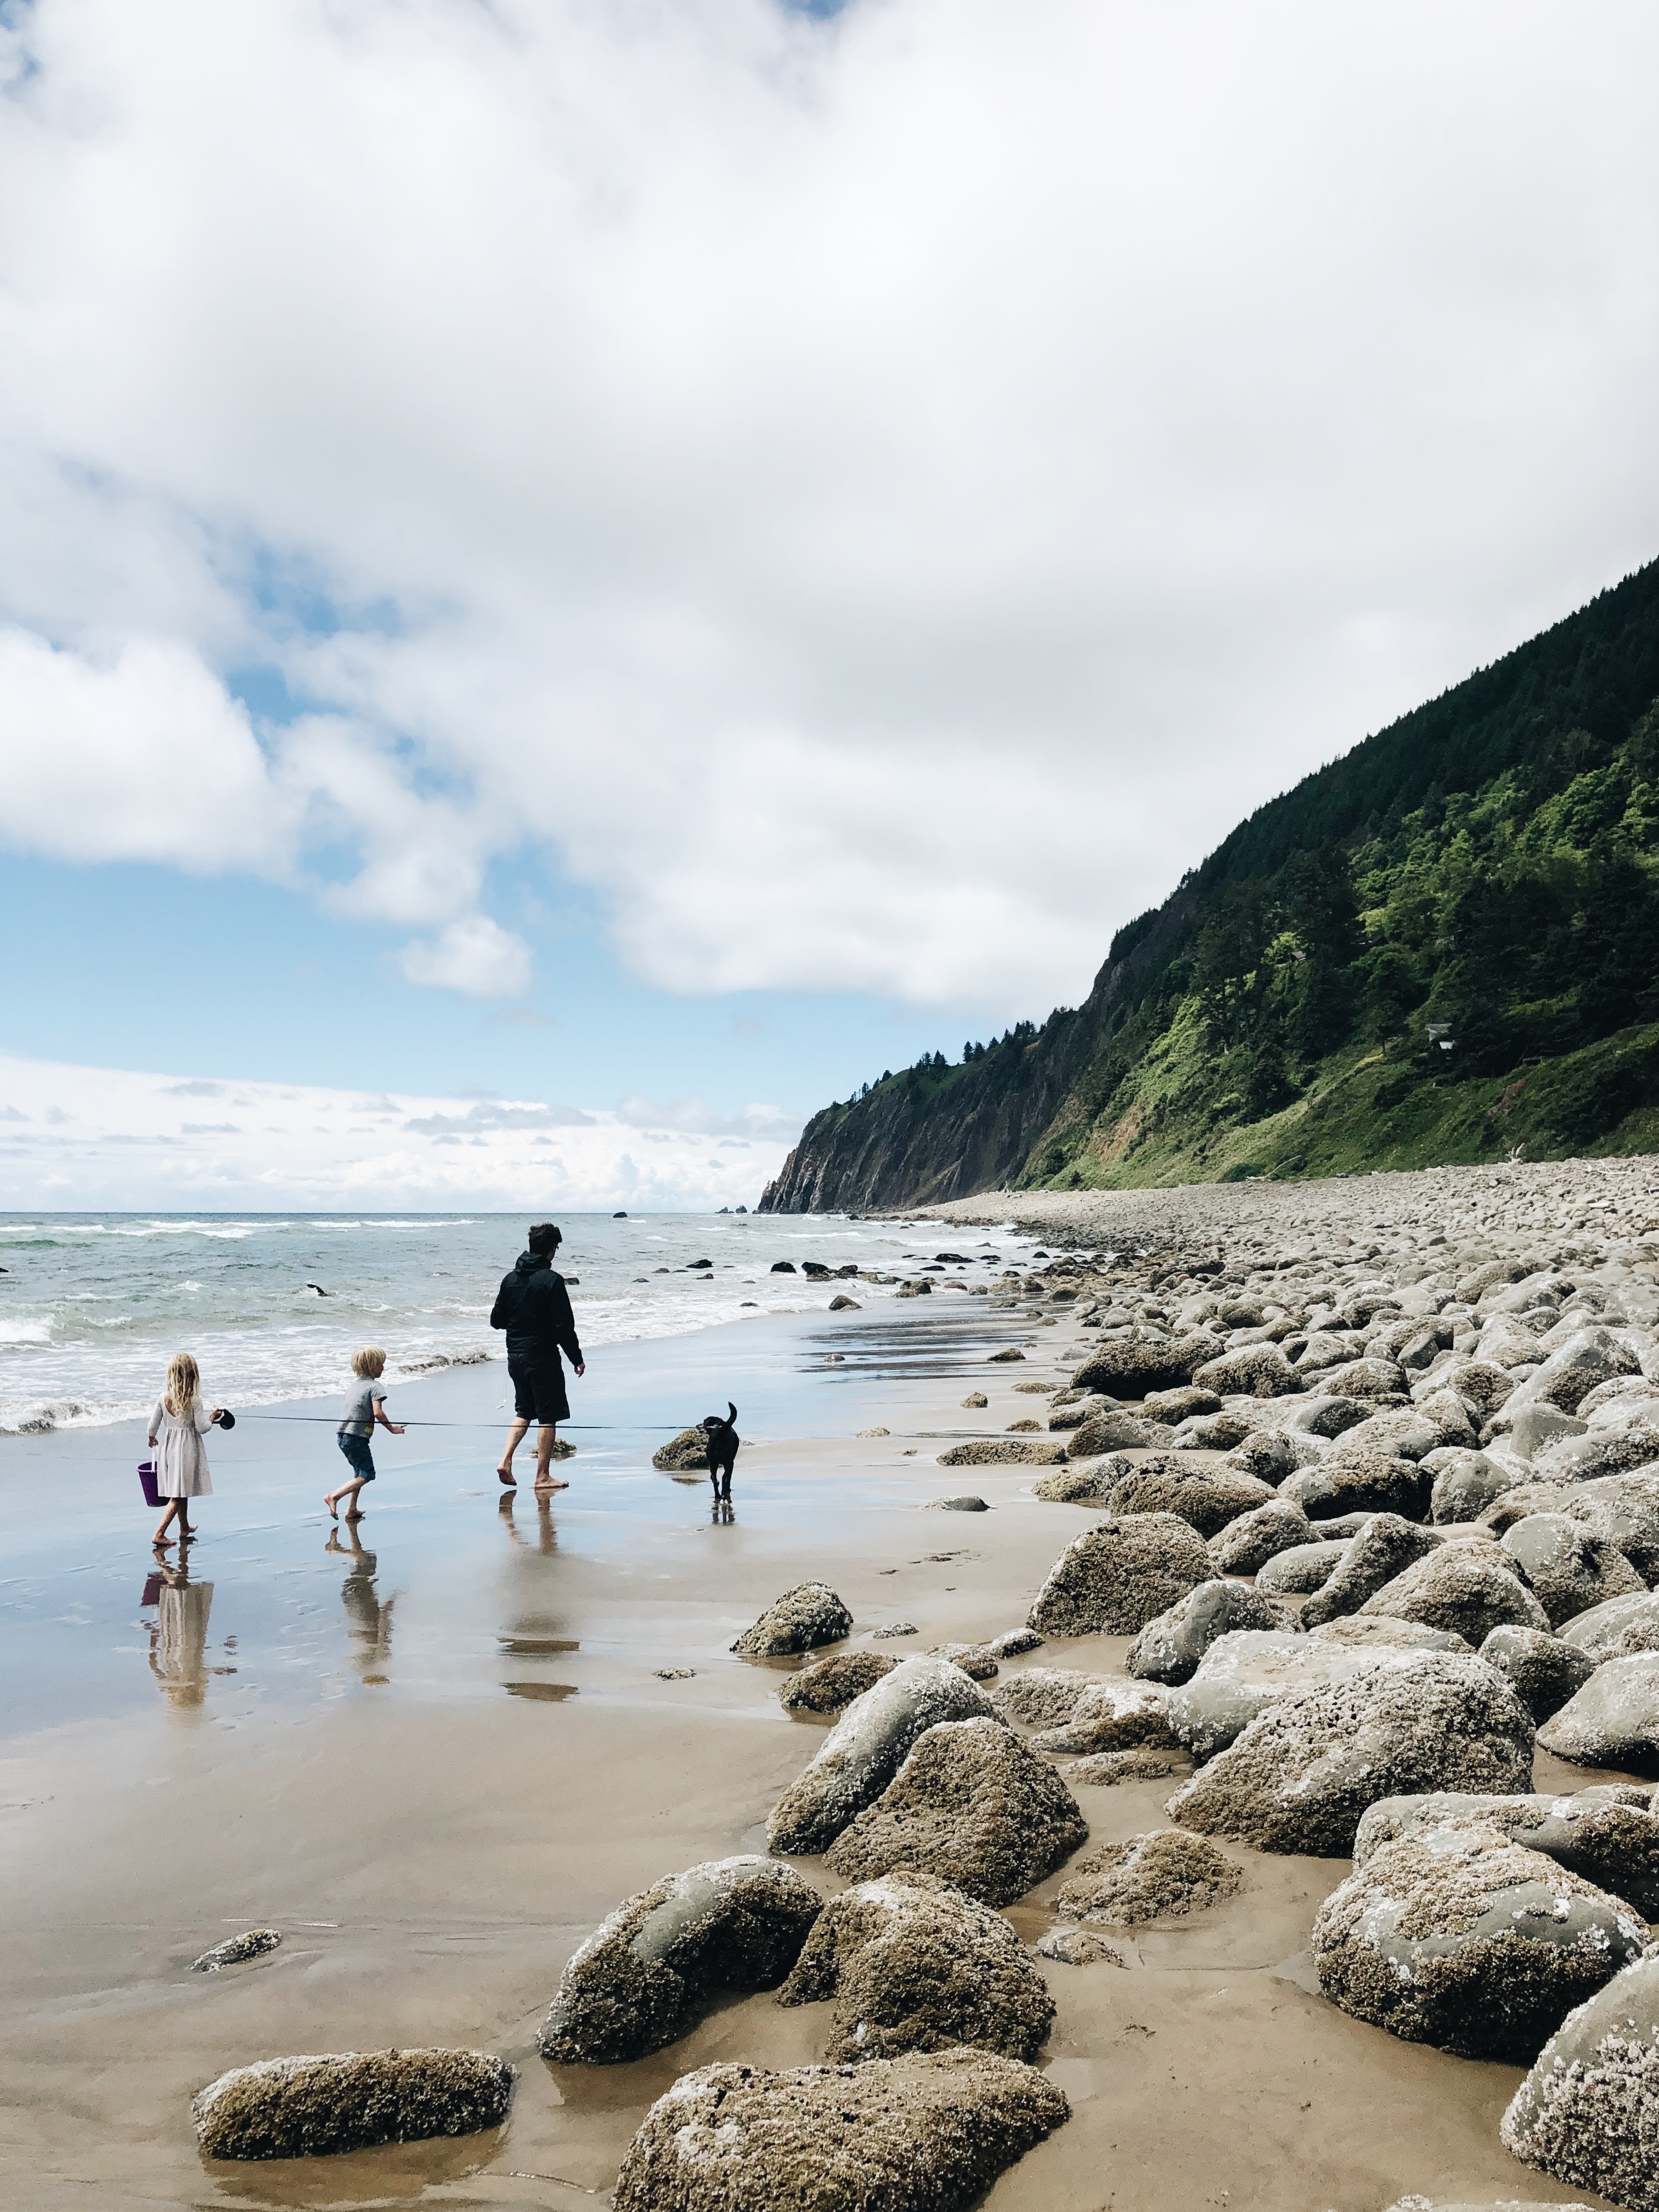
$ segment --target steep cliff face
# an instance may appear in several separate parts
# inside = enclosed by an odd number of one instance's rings
[[[1075,1188],[1414,1166],[1439,1161],[1659,1149],[1659,562],[1358,747],[1243,822],[1158,909],[1120,929],[1086,1002],[973,1051],[957,1066],[935,1055],[814,1116],[759,1211],[862,1211],[915,1206],[1006,1186]]]

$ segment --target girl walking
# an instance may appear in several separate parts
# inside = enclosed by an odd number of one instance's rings
[[[362,1486],[377,1479],[369,1442],[377,1422],[394,1436],[404,1433],[403,1425],[391,1423],[385,1412],[386,1391],[380,1382],[386,1363],[386,1352],[378,1347],[363,1347],[354,1355],[351,1366],[358,1382],[348,1391],[343,1415],[337,1433],[338,1447],[353,1471],[346,1484],[324,1498],[331,1517],[337,1520],[340,1500],[349,1500],[345,1518],[351,1522],[362,1518],[358,1504]]]
[[[222,1408],[207,1409],[201,1401],[199,1370],[193,1356],[182,1352],[173,1357],[167,1368],[164,1393],[156,1404],[149,1424],[148,1446],[155,1453],[157,1494],[170,1501],[153,1539],[155,1549],[170,1548],[172,1540],[166,1532],[176,1517],[180,1541],[189,1541],[195,1533],[189,1522],[188,1500],[211,1493],[212,1486],[204,1439],[208,1430],[219,1420]]]

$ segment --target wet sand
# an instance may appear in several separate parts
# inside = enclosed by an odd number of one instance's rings
[[[672,1346],[618,1347],[576,1408],[593,1419],[687,1419],[734,1395],[744,1437],[732,1522],[712,1519],[707,1488],[650,1471],[651,1435],[589,1436],[550,1509],[495,1498],[493,1437],[481,1426],[386,1440],[357,1556],[336,1550],[313,1493],[335,1480],[326,1431],[242,1429],[215,1450],[221,1497],[206,1504],[187,1596],[143,1608],[149,1533],[121,1432],[32,1440],[6,1455],[6,1475],[41,1510],[22,1525],[6,1587],[3,1923],[9,1966],[0,2001],[0,2184],[29,2207],[397,2204],[546,2206],[603,2202],[645,2107],[681,2073],[716,2058],[795,2065],[821,2055],[826,2008],[779,2009],[766,1995],[731,2002],[668,2051],[616,2069],[549,2068],[531,2044],[568,1954],[621,1898],[694,1861],[763,1848],[766,1813],[823,1739],[777,1706],[778,1668],[743,1664],[726,1647],[774,1595],[809,1577],[831,1582],[855,1615],[854,1644],[897,1619],[920,1633],[875,1647],[900,1654],[1018,1626],[1052,1559],[1091,1515],[1031,1498],[1030,1468],[939,1469],[940,1431],[997,1431],[1042,1405],[1014,1384],[1060,1379],[1079,1355],[1075,1325],[1036,1326],[945,1293],[912,1311],[748,1325]],[[1575,2197],[1510,2159],[1496,2130],[1521,2071],[1405,2045],[1330,2008],[1297,1980],[1313,1912],[1346,1866],[1229,1849],[1246,1871],[1239,1897],[1191,1920],[1114,1936],[1128,1967],[1044,1966],[1060,2012],[1045,2061],[1073,2100],[1073,2119],[992,2189],[992,2211],[1378,2212],[1407,2190],[1456,2201]],[[496,2135],[295,2164],[210,2167],[195,2151],[188,2098],[224,2068],[270,2055],[434,2041],[498,2051],[522,2069],[511,2120]],[[500,1369],[399,1387],[393,1411],[435,1420],[491,1421]],[[1164,1826],[1163,1780],[1076,1793],[1097,1839]],[[283,1930],[279,1951],[212,1977],[187,1972],[201,1949],[257,1924]],[[1115,1669],[1127,1640],[1093,1638],[1051,1645],[1026,1662]],[[1057,1875],[1009,1914],[1028,1939],[1046,1926]],[[984,1516],[927,1511],[927,1499],[971,1489],[990,1502]],[[984,1364],[1006,1341],[1030,1347],[1023,1365]],[[991,1397],[982,1415],[960,1408],[971,1386]]]

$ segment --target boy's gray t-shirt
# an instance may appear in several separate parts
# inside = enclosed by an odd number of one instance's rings
[[[367,1437],[374,1432],[375,1403],[384,1401],[388,1393],[379,1379],[357,1379],[347,1393],[344,1415],[339,1425],[339,1433]]]

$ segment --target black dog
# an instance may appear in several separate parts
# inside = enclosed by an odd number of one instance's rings
[[[730,1502],[732,1472],[740,1441],[734,1426],[737,1412],[736,1405],[728,1401],[728,1417],[709,1414],[698,1424],[708,1437],[707,1460],[715,1500]]]

